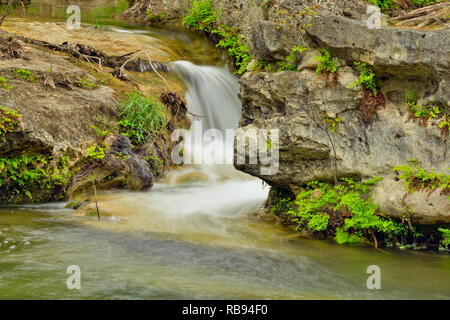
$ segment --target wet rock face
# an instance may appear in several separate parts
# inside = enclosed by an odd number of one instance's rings
[[[132,146],[127,136],[120,135],[109,136],[104,140],[109,149],[101,162],[91,165],[80,172],[73,180],[70,192],[72,199],[77,199],[93,193],[93,182],[98,190],[122,189],[127,189],[137,191],[145,190],[151,188],[153,184],[153,175],[146,161],[131,151]]]

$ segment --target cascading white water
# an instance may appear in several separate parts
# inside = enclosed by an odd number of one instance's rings
[[[239,85],[236,77],[227,70],[211,66],[198,66],[186,61],[176,61],[169,66],[169,71],[177,74],[184,80],[188,90],[185,98],[193,121],[192,130],[185,136],[184,157],[185,162],[197,164],[196,169],[209,176],[211,180],[237,179],[248,180],[247,176],[234,169],[233,162],[234,132],[237,128],[242,108],[241,102],[238,97]],[[167,177],[174,179],[174,173],[170,173]],[[179,171],[175,179],[179,179]],[[212,133],[215,137],[210,139]]]
[[[241,103],[238,97],[239,85],[235,77],[229,72],[223,69],[211,66],[198,66],[186,61],[177,61],[170,65],[169,70],[181,76],[187,85],[188,91],[186,99],[190,112],[198,116],[203,121],[203,129],[217,129],[223,131],[230,129],[236,129],[240,118],[242,108]]]

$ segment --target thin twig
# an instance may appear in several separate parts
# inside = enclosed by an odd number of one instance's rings
[[[167,80],[157,71],[157,70],[154,66],[152,61],[146,51],[140,51],[140,52],[136,54],[136,55],[126,61],[125,62],[120,68],[120,69],[123,73],[125,67],[128,63],[129,62],[135,59],[142,54],[144,54],[147,58],[152,69],[164,82],[169,92],[170,90]]]

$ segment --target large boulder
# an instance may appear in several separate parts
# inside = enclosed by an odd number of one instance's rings
[[[126,189],[137,191],[147,190],[153,186],[153,175],[146,161],[132,152],[132,148],[129,138],[123,135],[111,135],[106,138],[103,145],[109,146],[104,158],[100,161],[90,165],[75,176],[72,182],[70,193],[72,199],[78,199],[93,193],[94,183],[97,190]]]

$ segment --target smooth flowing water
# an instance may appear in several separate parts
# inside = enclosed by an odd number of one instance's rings
[[[339,246],[332,242],[302,239],[295,233],[256,215],[268,192],[259,180],[238,172],[228,165],[192,166],[169,172],[165,180],[158,184],[149,192],[107,192],[99,195],[100,208],[114,214],[98,222],[95,218],[75,216],[73,210],[63,208],[65,203],[0,207],[0,298],[9,299],[25,298],[34,299],[322,299],[450,299],[450,260],[449,256],[410,251],[388,250],[384,253],[365,247]],[[236,127],[240,108],[236,95],[238,85],[236,79],[223,68],[224,63],[220,56],[207,41],[190,33],[158,28],[147,28],[115,24],[116,29],[136,41],[135,35],[164,41],[168,52],[182,52],[183,59],[202,64],[213,64],[223,69],[196,66],[185,62],[175,62],[171,69],[185,79],[188,89],[187,100],[191,111],[202,115],[205,128],[223,128]],[[367,290],[366,281],[369,276],[366,272],[369,265],[377,265],[381,268],[382,290]],[[81,290],[68,290],[66,286],[66,270],[72,264],[81,268]]]

